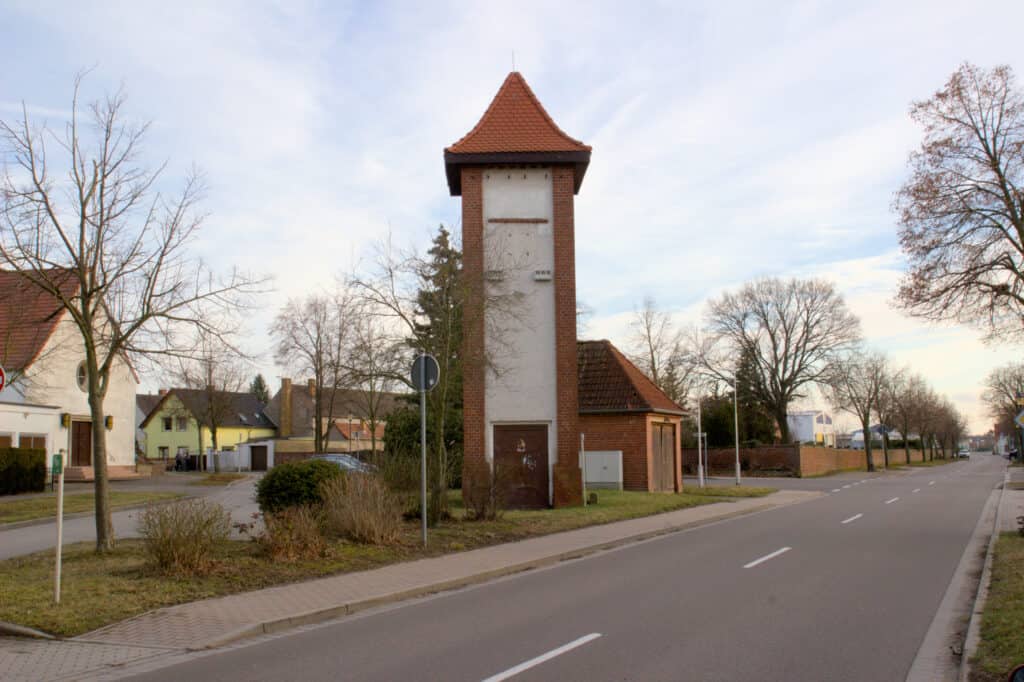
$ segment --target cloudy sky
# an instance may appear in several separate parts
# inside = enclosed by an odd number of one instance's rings
[[[969,415],[974,431],[989,423],[977,399],[987,370],[1020,356],[1021,348],[983,346],[976,330],[925,326],[889,306],[903,265],[890,204],[920,134],[906,115],[910,101],[930,96],[965,59],[986,67],[1005,62],[1024,74],[1019,28],[1024,22],[1024,4],[1018,0],[833,2],[372,2],[61,2],[0,0],[0,118],[19,114],[23,101],[34,115],[60,126],[76,71],[92,66],[85,93],[90,99],[123,84],[131,116],[154,121],[146,149],[154,163],[168,161],[167,182],[179,179],[196,163],[210,183],[200,255],[220,267],[235,265],[275,274],[275,292],[265,298],[266,312],[250,320],[250,348],[267,353],[266,324],[288,297],[331,286],[337,274],[365,265],[371,245],[390,231],[398,243],[423,246],[439,223],[459,226],[459,201],[447,194],[441,150],[473,126],[514,64],[564,131],[594,146],[592,162],[576,206],[578,296],[595,311],[588,333],[627,345],[629,314],[647,294],[683,322],[700,320],[706,299],[757,275],[821,276],[834,280],[862,321],[868,341],[925,376]],[[260,366],[273,386],[281,373],[266,354]]]

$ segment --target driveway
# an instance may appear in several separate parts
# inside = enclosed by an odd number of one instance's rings
[[[168,474],[150,479],[113,482],[112,487],[117,490],[179,492],[187,495],[203,497],[221,505],[230,512],[234,523],[249,523],[253,521],[252,515],[259,512],[255,499],[255,484],[263,474],[250,474],[244,479],[224,487],[191,485],[199,476],[187,474]],[[56,538],[56,523],[52,522],[7,530],[0,530],[0,560],[52,549]],[[63,544],[96,540],[94,516],[65,519],[63,526]],[[112,516],[115,538],[138,537],[137,526],[138,509],[113,512]],[[92,484],[76,484],[65,488],[66,494],[91,491]]]

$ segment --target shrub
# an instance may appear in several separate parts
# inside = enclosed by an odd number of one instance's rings
[[[495,461],[492,472],[476,477],[467,488],[467,495],[465,502],[467,519],[474,520],[496,520],[501,518],[504,511],[510,475],[499,467]]]
[[[283,508],[276,512],[264,515],[265,530],[254,539],[271,559],[278,561],[293,561],[301,559],[313,559],[324,555],[326,547],[320,528],[320,515],[316,507],[309,505],[297,505]]]
[[[372,544],[391,544],[399,539],[402,506],[399,500],[389,489],[380,476],[354,473],[341,478],[327,481],[322,484],[324,523],[328,531],[357,542]]]
[[[0,448],[0,495],[14,494],[24,492],[38,492],[44,490],[46,478],[46,451],[41,449]]]
[[[265,513],[274,513],[288,507],[320,504],[322,500],[320,494],[320,487],[322,482],[343,476],[341,469],[335,464],[320,459],[309,459],[275,466],[261,479],[257,486],[257,499],[260,509]]]
[[[141,514],[139,520],[139,530],[143,540],[144,552],[148,563],[162,571],[182,575],[191,575],[205,573],[212,565],[212,554],[215,544],[228,539],[231,528],[231,515],[221,506],[203,499],[196,499],[173,503],[148,506]]]

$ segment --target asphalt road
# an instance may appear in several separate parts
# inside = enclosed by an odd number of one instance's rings
[[[828,479],[827,495],[814,501],[689,530],[542,570],[203,656],[136,678],[148,680],[501,680],[904,680],[988,497],[1002,475],[1004,459],[976,454],[970,461],[873,477],[848,475]]]

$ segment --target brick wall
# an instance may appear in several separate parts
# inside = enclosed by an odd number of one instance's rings
[[[866,456],[864,450],[800,446],[800,471],[803,476],[820,475],[835,471],[854,469],[866,470]],[[890,448],[889,457],[891,465],[906,464],[906,456],[903,450]],[[876,468],[884,468],[884,451],[879,447],[872,450],[872,460]],[[912,462],[922,462],[922,451],[911,449],[910,453]]]
[[[464,495],[479,480],[489,480],[489,469],[485,455],[485,377],[484,346],[485,330],[483,308],[483,297],[478,289],[483,287],[483,219],[482,168],[461,168],[462,196],[462,223],[463,277],[466,288],[463,317],[463,335],[461,353],[463,360],[463,407],[464,439],[462,483]]]
[[[623,486],[625,490],[647,491],[649,489],[647,447],[648,433],[648,424],[645,414],[625,415],[617,414],[603,415],[585,414],[579,416],[579,431],[585,435],[585,446],[588,451],[623,451]]]
[[[574,231],[574,172],[571,166],[552,168],[554,265],[553,277],[555,304],[557,415],[557,444],[558,458],[554,473],[554,507],[582,504],[582,479],[578,462],[579,433],[576,314]]]
[[[799,445],[772,445],[753,448],[740,448],[739,454],[742,471],[752,473],[775,473],[781,475],[799,475],[800,468]],[[714,475],[734,475],[736,454],[735,448],[710,448],[706,453],[710,473]],[[687,448],[682,451],[683,468],[685,472],[692,475],[697,473],[698,453],[697,448]]]

